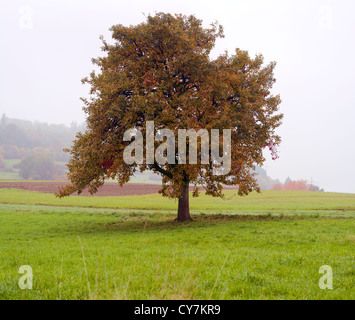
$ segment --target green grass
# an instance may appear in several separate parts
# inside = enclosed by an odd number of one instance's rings
[[[355,226],[354,195],[338,194],[270,191],[241,198],[232,197],[229,201],[205,197],[190,200],[195,221],[182,224],[174,222],[177,204],[157,195],[129,197],[71,197],[60,200],[48,195],[17,190],[1,189],[0,197],[0,299],[355,299]],[[33,290],[21,290],[17,284],[21,276],[18,269],[22,265],[31,265],[33,272]],[[319,269],[324,264],[333,268],[333,289],[320,290],[318,283],[320,278]]]
[[[0,180],[8,181],[12,181],[16,180],[21,179],[20,174],[19,176],[18,170],[15,172],[9,172],[1,171],[0,169]]]
[[[209,197],[203,194],[196,198],[190,197],[190,208],[193,210],[212,210],[216,211],[253,209],[254,210],[349,210],[355,211],[355,194],[291,191],[272,191],[266,190],[259,194],[254,192],[244,198],[237,195],[235,190],[225,190],[225,199]],[[122,208],[139,209],[162,210],[176,210],[178,201],[165,198],[158,194],[136,196],[104,197],[94,196],[90,197],[72,196],[60,199],[56,198],[53,194],[46,194],[38,192],[20,190],[16,189],[0,189],[0,203],[25,204],[39,204],[63,206],[95,207],[100,208]]]
[[[21,179],[20,175],[19,174],[19,169],[17,168],[18,169],[13,168],[14,165],[19,163],[22,160],[20,159],[5,159],[6,169],[1,169],[0,170],[0,179],[7,180]],[[14,171],[12,172],[6,172],[6,170],[7,169],[10,169]]]
[[[20,158],[18,159],[5,159],[5,163],[7,168],[14,168],[12,167],[16,164],[19,164],[20,163],[22,159]]]

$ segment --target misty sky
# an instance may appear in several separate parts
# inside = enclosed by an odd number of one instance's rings
[[[81,84],[81,79],[89,74],[93,69],[91,58],[101,55],[99,35],[104,35],[105,39],[110,40],[109,28],[115,24],[132,25],[145,21],[144,14],[159,12],[194,14],[203,21],[206,27],[216,19],[224,28],[225,38],[218,40],[212,54],[213,59],[226,50],[233,53],[236,48],[248,50],[251,56],[262,52],[266,62],[277,61],[275,76],[277,80],[273,92],[280,93],[283,102],[280,107],[285,119],[278,131],[282,138],[278,160],[272,161],[268,155],[265,167],[270,177],[284,181],[289,175],[293,180],[305,179],[329,191],[355,193],[354,141],[355,131],[355,40],[355,1],[286,1],[222,1],[142,1],[74,0],[28,1],[0,0],[0,116],[4,113],[9,117],[53,123],[85,122],[85,117],[79,97],[88,96],[88,87]]]

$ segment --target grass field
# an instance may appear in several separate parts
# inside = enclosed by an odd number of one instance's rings
[[[226,200],[208,197],[190,198],[190,204],[195,221],[182,224],[174,222],[177,203],[157,195],[114,197],[71,197],[59,200],[52,195],[13,189],[0,189],[0,299],[355,299],[355,194],[273,191],[266,191],[246,197],[237,197],[234,191],[226,191]],[[33,272],[33,290],[20,290],[18,283],[21,276],[18,269],[22,265],[31,265]],[[333,289],[320,289],[319,280],[321,276],[318,269],[323,265],[330,265],[333,271]]]
[[[225,199],[209,197],[203,194],[196,198],[190,197],[190,208],[193,210],[208,210],[217,211],[253,209],[258,210],[338,210],[355,211],[355,194],[333,193],[298,191],[272,191],[266,190],[261,193],[254,192],[245,197],[238,196],[236,190],[225,190]],[[53,194],[46,194],[37,192],[12,189],[0,189],[0,203],[25,204],[40,204],[58,206],[71,206],[121,209],[177,210],[177,200],[165,198],[158,194],[148,194],[150,195],[115,197],[116,196],[100,197],[96,196],[86,197],[72,196],[60,199],[56,198]]]
[[[12,167],[16,164],[20,163],[21,159],[5,159],[5,162],[6,168],[4,168],[0,169],[0,179],[4,179],[8,180],[13,179],[21,179],[20,175],[19,174],[19,170],[20,169]]]

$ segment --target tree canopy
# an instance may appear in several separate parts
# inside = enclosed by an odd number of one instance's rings
[[[209,56],[217,38],[223,37],[223,28],[216,22],[208,28],[203,28],[202,21],[193,16],[175,15],[159,12],[153,16],[148,16],[145,22],[134,26],[115,25],[111,28],[113,43],[109,43],[102,38],[104,55],[92,60],[99,69],[98,73],[93,71],[83,82],[90,85],[91,99],[84,99],[87,130],[78,134],[70,150],[71,158],[68,163],[70,184],[56,193],[60,198],[88,188],[94,194],[107,178],[117,179],[122,186],[137,171],[151,170],[163,176],[161,194],[166,197],[179,198],[178,221],[190,220],[188,200],[189,184],[194,186],[194,196],[198,196],[199,186],[203,186],[208,195],[222,196],[223,185],[239,185],[238,194],[245,195],[259,188],[251,169],[265,161],[263,150],[268,147],[275,158],[280,138],[274,131],[281,124],[282,114],[277,113],[281,101],[279,95],[273,96],[270,91],[275,81],[273,73],[276,63],[272,62],[265,66],[261,54],[251,58],[247,51],[236,49],[232,56],[226,52],[213,60]],[[153,121],[157,130],[167,128],[177,135],[179,129],[208,129],[231,130],[231,167],[229,173],[224,175],[213,175],[213,162],[203,163],[198,156],[198,164],[171,163],[161,164],[148,162],[128,164],[123,160],[123,153],[129,142],[123,140],[125,131],[132,128],[141,131],[145,138],[148,121]],[[222,153],[224,141],[220,138],[220,149]],[[199,139],[198,151],[201,156],[201,143]],[[154,141],[156,149],[160,142]]]

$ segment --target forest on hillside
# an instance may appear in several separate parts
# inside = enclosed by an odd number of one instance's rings
[[[70,146],[77,132],[85,129],[84,125],[79,125],[74,122],[69,126],[62,124],[50,124],[10,118],[3,114],[0,121],[0,178],[5,179],[27,179],[44,180],[65,179],[65,164],[69,158],[69,154],[64,152],[63,149]]]

